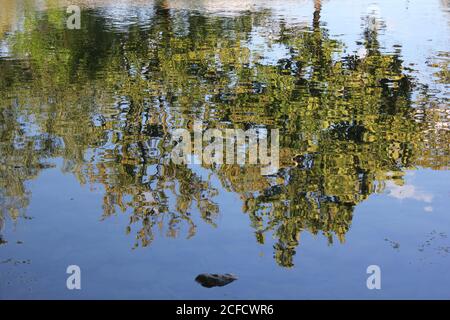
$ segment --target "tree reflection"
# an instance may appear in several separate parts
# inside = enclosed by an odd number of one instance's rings
[[[320,21],[321,1],[315,1],[312,27],[288,26],[272,17],[268,11],[248,12],[232,17],[220,17],[170,9],[163,1],[156,1],[150,21],[127,24],[126,30],[113,28],[100,10],[89,9],[83,12],[83,29],[78,32],[62,28],[63,16],[60,9],[50,8],[43,14],[26,12],[23,30],[11,34],[7,40],[15,59],[0,59],[1,77],[0,147],[1,151],[0,192],[2,219],[8,215],[14,218],[27,207],[30,198],[24,183],[36,177],[52,158],[63,158],[63,171],[73,173],[82,184],[101,185],[103,190],[103,218],[116,214],[117,210],[129,213],[128,233],[136,228],[136,246],[148,246],[154,238],[155,228],[160,228],[173,238],[185,230],[188,238],[195,234],[196,225],[190,212],[198,211],[202,220],[214,226],[219,212],[215,199],[221,190],[212,186],[212,176],[219,178],[223,188],[241,195],[242,209],[249,217],[258,242],[263,243],[267,232],[276,236],[275,259],[279,265],[290,268],[303,231],[325,234],[331,244],[335,236],[342,243],[351,224],[354,207],[373,193],[382,191],[386,179],[402,185],[403,170],[418,165],[440,169],[448,165],[448,130],[427,130],[437,123],[430,110],[423,109],[428,116],[417,120],[417,109],[411,95],[420,85],[404,72],[399,54],[385,54],[380,50],[377,29],[368,26],[363,33],[364,56],[344,53],[342,43],[330,37]],[[168,157],[173,146],[170,140],[174,128],[192,128],[194,120],[202,120],[205,127],[249,129],[253,127],[280,128],[280,159],[282,167],[274,176],[261,176],[258,167],[230,165],[202,166],[209,175],[205,178],[196,168],[173,164]],[[265,61],[252,42],[257,35],[284,49],[286,55],[272,63]],[[439,156],[429,150],[443,150]],[[427,105],[425,93],[420,104]],[[437,141],[438,145],[430,146],[430,141]]]

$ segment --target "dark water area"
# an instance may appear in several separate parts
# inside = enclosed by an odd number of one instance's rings
[[[429,0],[323,1],[226,1],[64,1],[0,0],[0,299],[24,298],[201,299],[334,299],[450,298],[450,147],[449,69],[450,2]],[[205,128],[279,130],[279,168],[272,174],[262,176],[259,164],[175,164],[171,159],[173,131],[180,128],[191,131],[199,120]],[[235,274],[237,279],[225,285],[205,287],[194,281],[202,273]],[[67,290],[68,265],[81,267],[82,290]],[[380,266],[382,289],[369,291],[366,284],[370,264]],[[68,4],[81,7],[81,29],[67,29]]]

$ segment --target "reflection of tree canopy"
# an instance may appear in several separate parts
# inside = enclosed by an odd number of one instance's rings
[[[166,228],[168,236],[176,236],[185,222],[190,237],[195,233],[195,224],[190,212],[195,205],[203,220],[214,225],[219,208],[213,201],[218,191],[211,186],[210,177],[206,179],[188,167],[175,165],[169,161],[170,134],[174,127],[191,127],[195,119],[202,119],[207,127],[238,128],[263,127],[280,129],[280,159],[283,167],[276,176],[263,177],[257,167],[228,165],[204,168],[217,175],[225,188],[241,195],[244,210],[249,216],[259,242],[263,243],[265,234],[272,231],[276,237],[275,258],[281,266],[291,266],[301,230],[324,234],[332,242],[334,233],[341,242],[351,224],[353,208],[371,194],[382,190],[384,180],[391,179],[402,184],[402,169],[418,165],[443,168],[448,162],[448,131],[436,130],[424,141],[424,131],[436,119],[431,115],[418,121],[411,96],[416,84],[403,71],[402,62],[397,55],[383,54],[379,48],[376,29],[367,28],[364,33],[365,57],[342,54],[342,43],[330,38],[326,30],[320,26],[320,2],[316,1],[312,29],[287,26],[272,19],[269,12],[246,13],[236,17],[214,17],[191,12],[170,10],[157,5],[150,20],[143,24],[131,24],[124,30],[111,28],[107,19],[95,10],[84,11],[82,31],[64,30],[60,9],[50,9],[44,13],[25,14],[24,31],[15,33],[7,39],[16,59],[0,60],[0,93],[1,205],[11,215],[28,204],[28,196],[24,186],[25,181],[34,178],[50,158],[59,157],[64,160],[64,170],[73,173],[81,183],[101,184],[104,189],[103,217],[114,214],[117,208],[131,211],[129,230],[139,223],[136,245],[148,245],[152,240],[155,227]],[[287,55],[275,63],[265,63],[253,46],[252,39],[258,31],[265,38],[269,28],[275,30],[270,45],[279,45],[286,49]],[[439,156],[429,150],[443,150]],[[430,141],[438,141],[438,145],[430,146]],[[431,114],[425,107],[422,114]]]

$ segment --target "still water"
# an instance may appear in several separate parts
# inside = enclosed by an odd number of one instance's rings
[[[450,298],[450,147],[449,69],[450,3],[445,0],[381,0],[189,1],[27,0],[0,0],[0,298],[63,298],[204,299],[417,298]],[[170,162],[171,136],[176,128],[192,129],[194,121],[202,121],[204,128],[279,129],[280,167],[276,173],[262,176],[258,165],[182,165]],[[199,273],[233,273],[239,279],[223,287],[205,288],[193,281]],[[368,290],[366,268],[372,264],[381,268],[381,290]],[[67,290],[68,265],[81,267],[81,290]],[[68,4],[80,6],[80,29],[67,29]]]

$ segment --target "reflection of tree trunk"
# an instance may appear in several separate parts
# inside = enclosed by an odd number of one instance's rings
[[[155,14],[157,21],[156,28],[163,32],[163,36],[165,37],[165,40],[169,41],[169,35],[171,27],[171,22],[170,9],[169,4],[167,0],[156,0],[155,3]]]
[[[170,9],[169,4],[167,0],[156,0],[155,2],[155,6],[157,13],[164,12],[166,12]]]
[[[314,0],[314,7],[313,22],[313,26],[314,30],[317,30],[320,26],[320,22],[321,4],[321,0]]]
[[[313,26],[313,33],[314,49],[316,60],[313,66],[314,71],[317,75],[317,80],[323,80],[323,69],[325,65],[325,61],[324,56],[322,45],[323,37],[322,31],[320,27],[320,18],[322,3],[321,5],[321,0],[314,0]]]
[[[2,39],[4,32],[5,34],[8,30],[9,31],[15,27],[17,18],[16,19],[16,14],[17,6],[16,1],[6,0],[2,0],[1,4],[0,13],[0,39]]]

